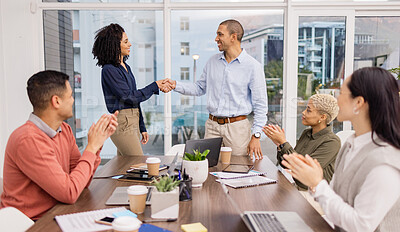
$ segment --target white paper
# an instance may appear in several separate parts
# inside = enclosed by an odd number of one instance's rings
[[[56,220],[63,232],[82,232],[95,231],[108,230],[113,228],[111,226],[95,223],[95,220],[101,219],[105,217],[113,217],[112,213],[128,210],[124,207],[120,207],[116,208],[112,208],[90,211],[71,214],[61,215],[55,217]]]
[[[239,173],[221,172],[210,172],[210,174],[222,179],[233,179],[245,177],[248,177],[262,175],[266,175],[266,172],[263,173],[258,171],[252,170],[245,174]]]

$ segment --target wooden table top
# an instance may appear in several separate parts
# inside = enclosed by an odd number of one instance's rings
[[[297,212],[302,219],[315,231],[333,231],[325,221],[300,194],[294,186],[280,173],[272,162],[267,158],[254,162],[255,170],[263,171],[267,171],[267,177],[278,180],[277,184],[272,184],[254,187],[250,187],[238,189],[229,188],[230,195],[237,203],[241,211],[292,211]],[[215,177],[209,175],[202,188],[193,188],[193,197],[192,201],[180,202],[179,207],[179,219],[175,222],[162,222],[150,223],[172,231],[181,231],[180,225],[191,223],[200,222],[211,232],[228,231],[232,232],[237,231],[249,231],[241,219],[239,214],[223,192],[220,184],[215,181]],[[84,189],[81,195],[75,204],[71,205],[63,204],[58,204],[50,210],[27,231],[61,231],[54,218],[57,215],[66,214],[113,207],[106,206],[105,203],[117,186],[127,186],[135,184],[134,182],[126,182],[108,178],[104,179],[93,179],[88,189]],[[116,156],[96,173],[95,178],[110,176],[121,173],[125,173],[130,165],[145,161],[146,157]],[[232,163],[251,163],[251,161],[245,157],[232,157]],[[137,216],[141,220],[150,218],[151,213],[150,207],[146,206],[145,213]],[[210,171],[219,171],[223,168],[221,162],[215,167],[210,168]],[[163,163],[168,163],[172,161],[173,157],[161,157]]]

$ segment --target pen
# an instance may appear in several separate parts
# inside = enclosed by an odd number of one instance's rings
[[[173,222],[177,220],[177,218],[171,218],[169,219],[146,219],[142,221],[146,223],[153,222]]]

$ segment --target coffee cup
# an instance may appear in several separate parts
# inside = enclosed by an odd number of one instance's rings
[[[221,147],[220,153],[221,157],[221,162],[224,164],[229,164],[230,162],[232,150],[230,147]]]
[[[138,232],[140,227],[141,227],[142,222],[138,219],[134,217],[126,216],[122,216],[117,218],[112,222],[112,227],[114,231],[115,232]]]
[[[159,174],[159,169],[161,161],[159,158],[153,157],[148,157],[146,161],[148,171],[148,175],[153,176],[158,176]]]
[[[146,205],[146,199],[148,191],[147,187],[142,185],[132,185],[134,186],[130,186],[127,190],[128,195],[130,204],[130,210],[134,213],[139,214],[143,213]]]

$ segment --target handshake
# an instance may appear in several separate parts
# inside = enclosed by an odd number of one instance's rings
[[[156,81],[157,84],[159,89],[163,92],[166,93],[170,92],[173,88],[174,90],[176,86],[176,81],[166,78],[165,79]]]

